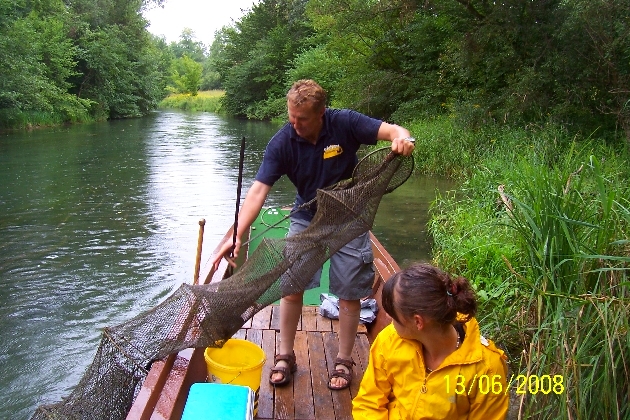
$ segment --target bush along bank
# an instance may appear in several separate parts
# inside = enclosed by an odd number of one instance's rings
[[[224,91],[214,90],[212,91],[200,91],[196,95],[176,93],[170,95],[159,103],[159,108],[166,109],[164,108],[179,109],[189,111],[198,111],[218,113],[222,113],[222,99],[224,95]]]
[[[416,124],[413,131],[416,138],[416,161],[420,172],[456,177],[462,182],[457,191],[438,197],[433,205],[429,229],[434,239],[434,262],[445,269],[469,278],[475,285],[482,305],[480,316],[485,333],[498,341],[510,356],[512,412],[513,418],[630,418],[628,399],[630,394],[630,293],[628,277],[630,262],[630,216],[629,163],[627,150],[612,147],[602,139],[579,139],[556,127],[546,127],[532,131],[489,128],[475,132],[460,130],[444,120]]]

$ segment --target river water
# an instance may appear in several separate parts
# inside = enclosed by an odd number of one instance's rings
[[[91,362],[99,343],[102,327],[117,325],[158,304],[183,283],[192,281],[200,219],[205,218],[204,251],[213,249],[234,220],[240,138],[247,138],[242,197],[254,178],[266,144],[279,125],[222,118],[213,114],[162,111],[144,118],[0,135],[0,344],[0,418],[28,419],[39,404],[56,402],[69,394]],[[382,200],[373,231],[401,266],[430,258],[430,241],[425,233],[429,204],[439,192],[453,187],[449,182],[414,177]],[[291,205],[295,193],[289,181],[283,180],[273,187],[266,206]]]

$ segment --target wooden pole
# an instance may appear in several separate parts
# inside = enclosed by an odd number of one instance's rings
[[[201,219],[199,222],[199,226],[200,226],[199,230],[198,243],[196,259],[195,266],[194,278],[193,283],[194,285],[198,284],[199,279],[201,259],[202,249],[203,235],[204,233],[205,219]]]

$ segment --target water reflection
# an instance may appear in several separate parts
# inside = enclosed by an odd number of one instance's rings
[[[374,223],[373,232],[402,268],[409,266],[412,262],[430,261],[432,243],[427,228],[427,224],[429,220],[429,209],[431,202],[435,199],[438,192],[454,188],[454,184],[450,181],[423,177],[413,177],[390,194],[384,196],[380,204]]]
[[[160,302],[182,283],[192,281],[199,219],[207,219],[204,249],[213,249],[234,219],[240,138],[246,136],[247,143],[242,197],[253,180],[267,142],[279,127],[273,124],[226,119],[205,113],[160,112],[146,118],[10,134],[0,137],[0,342],[0,377],[4,386],[0,399],[0,418],[27,419],[39,404],[57,401],[71,392],[95,354],[103,327],[119,324]],[[435,187],[444,188],[433,181],[414,178],[383,199],[375,224],[375,233],[402,266],[431,250],[425,232],[428,202],[435,196]],[[294,189],[285,178],[273,188],[266,205],[290,205],[294,197]]]

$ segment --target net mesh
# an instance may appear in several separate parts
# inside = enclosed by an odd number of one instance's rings
[[[318,190],[316,198],[317,210],[309,227],[295,236],[279,239],[265,238],[243,265],[234,275],[219,282],[202,285],[184,284],[159,305],[118,326],[105,328],[95,358],[80,381],[70,395],[58,403],[40,406],[31,419],[124,419],[127,414],[152,362],[187,348],[220,347],[241,328],[243,324],[259,311],[284,296],[303,291],[314,274],[331,255],[357,236],[371,229],[381,197],[403,183],[413,171],[413,158],[393,154],[387,149],[380,149],[369,154],[359,162],[351,179],[324,190]]]

